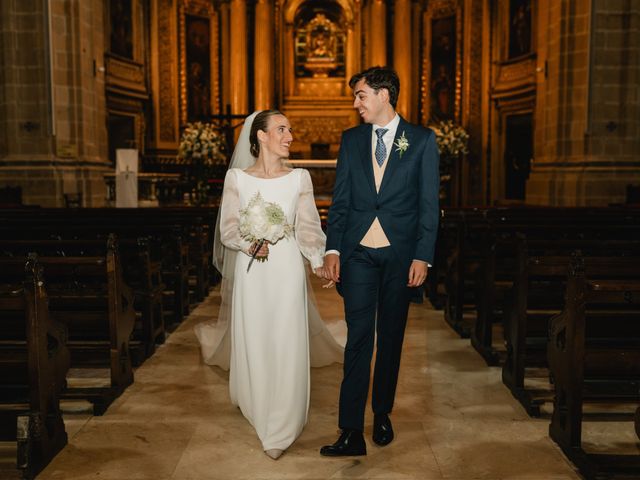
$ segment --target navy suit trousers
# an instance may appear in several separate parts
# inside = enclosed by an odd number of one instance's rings
[[[395,395],[403,340],[412,289],[406,286],[408,279],[408,268],[389,247],[374,249],[359,245],[341,267],[341,292],[344,299],[345,314],[348,330],[344,361],[344,376],[340,391],[339,428],[363,431],[365,409],[369,387],[370,371],[375,337],[377,333],[376,353],[372,395],[372,407],[375,414],[391,413]]]

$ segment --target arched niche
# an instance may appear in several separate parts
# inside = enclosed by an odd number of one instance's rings
[[[280,34],[281,55],[283,68],[283,98],[302,97],[344,97],[350,94],[346,82],[359,67],[358,61],[360,48],[358,31],[359,3],[346,0],[293,0],[284,2],[282,9],[282,27]],[[333,54],[326,58],[312,57],[310,45],[304,41],[314,38],[309,30],[312,24],[317,27],[325,22],[328,42]],[[323,65],[327,67],[314,69],[314,61],[316,66]],[[307,56],[311,61],[307,62]]]

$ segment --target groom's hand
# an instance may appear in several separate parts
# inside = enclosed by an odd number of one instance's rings
[[[340,280],[340,262],[339,255],[331,253],[324,256],[324,263],[323,267],[326,275],[325,279],[331,280],[337,284]]]
[[[408,282],[407,287],[418,287],[422,285],[426,279],[428,270],[428,266],[426,262],[421,261],[417,260],[413,260],[410,267],[409,274]]]

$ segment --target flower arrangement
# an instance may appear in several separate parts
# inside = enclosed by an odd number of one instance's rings
[[[288,223],[285,215],[281,207],[276,203],[270,202],[266,202],[258,191],[251,199],[245,208],[240,209],[239,233],[242,238],[253,244],[258,243],[251,260],[247,268],[248,271],[254,259],[261,261],[266,261],[267,257],[256,256],[257,252],[265,241],[273,244],[282,238],[290,236],[293,232],[293,226]]]
[[[441,121],[434,125],[430,126],[436,136],[437,143],[441,156],[450,158],[459,156],[468,153],[468,144],[469,136],[463,127],[455,124],[450,120],[445,121]]]
[[[209,123],[196,122],[187,124],[181,136],[178,153],[178,157],[185,160],[185,176],[192,189],[190,196],[197,205],[207,200],[209,191],[207,180],[213,176],[215,168],[227,164],[226,145],[223,136]]]
[[[226,164],[225,143],[222,136],[208,123],[197,122],[195,123],[189,123],[184,130],[181,137],[178,154],[179,158],[189,159],[193,162],[201,163],[206,166],[218,165],[222,165]]]

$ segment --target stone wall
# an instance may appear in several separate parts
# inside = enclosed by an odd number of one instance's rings
[[[544,65],[544,70],[539,78],[537,94],[535,144],[535,160],[527,187],[527,203],[554,205],[604,205],[624,202],[626,185],[630,183],[640,184],[640,64],[640,4],[631,0],[569,0],[560,2],[541,2],[547,7],[539,9],[539,65]]]
[[[0,32],[3,48],[0,83],[1,130],[5,136],[0,145],[0,185],[22,186],[24,203],[46,206],[63,206],[65,195],[81,194],[83,206],[97,206],[105,204],[106,190],[102,175],[108,170],[104,96],[104,82],[100,69],[103,61],[104,43],[104,2],[100,0],[53,0],[49,2],[34,0],[7,0],[0,3]]]

